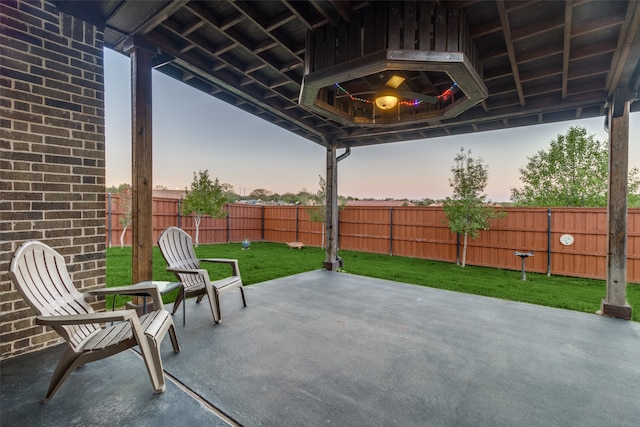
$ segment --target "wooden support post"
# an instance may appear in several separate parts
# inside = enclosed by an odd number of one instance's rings
[[[608,199],[607,272],[606,296],[601,303],[601,311],[603,315],[630,320],[633,311],[626,300],[626,286],[627,238],[627,208],[628,174],[629,118],[629,109],[630,103],[624,92],[617,91],[614,96],[614,100],[609,110],[609,176]]]
[[[152,279],[153,218],[152,213],[152,92],[152,59],[154,52],[135,39],[130,39],[125,44],[125,50],[130,54],[131,66],[132,110],[132,256],[132,281],[136,283]],[[135,299],[133,303],[142,303]]]
[[[333,271],[339,268],[337,253],[338,210],[337,189],[337,183],[338,179],[337,172],[337,146],[335,142],[331,142],[327,147],[327,156],[326,165],[327,169],[326,176],[326,213],[325,217],[326,235],[326,258],[323,266],[326,270]]]

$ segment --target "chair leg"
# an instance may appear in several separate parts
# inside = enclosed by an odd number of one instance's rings
[[[174,352],[177,353],[181,351],[177,338],[177,337],[174,326],[172,325],[171,325],[168,332],[169,332],[170,337],[172,344]]]
[[[212,285],[208,284],[206,287],[207,292],[210,306],[214,320],[216,324],[221,322],[221,316],[219,300],[219,294],[217,289]]]
[[[44,401],[50,400],[57,392],[67,378],[80,364],[78,361],[82,353],[76,353],[69,347],[67,347],[63,355],[55,369],[54,373],[51,379],[49,388],[45,397]]]
[[[239,287],[242,299],[243,305],[245,307],[247,307],[247,304],[243,288],[242,284],[240,287]]]
[[[143,356],[149,372],[154,390],[157,393],[163,393],[166,388],[162,362],[159,348],[160,342],[156,340],[155,336],[146,335],[148,354]],[[148,359],[149,355],[151,358],[150,362]]]
[[[173,308],[171,314],[175,314],[180,304],[185,302],[184,299],[184,291],[178,293],[174,302]]]
[[[163,372],[162,363],[159,350],[159,343],[156,339],[157,334],[148,334],[144,333],[139,322],[138,318],[130,319],[132,332],[138,345],[154,390],[157,394],[165,391],[166,386]],[[163,332],[159,334],[160,342],[163,336]],[[170,315],[167,320],[172,322]]]

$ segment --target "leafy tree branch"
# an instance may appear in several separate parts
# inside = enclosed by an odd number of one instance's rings
[[[226,201],[222,186],[217,177],[212,183],[207,170],[194,172],[193,180],[190,190],[187,190],[182,206],[183,212],[186,215],[194,214],[196,227],[195,246],[199,246],[199,228],[202,218],[206,215],[216,218],[225,218],[227,213],[224,210],[224,205]]]
[[[503,217],[507,214],[487,202],[486,196],[482,194],[488,182],[488,168],[483,162],[481,158],[473,158],[470,150],[466,153],[463,147],[454,159],[454,165],[451,169],[453,176],[449,181],[450,185],[453,189],[453,195],[445,200],[443,207],[450,230],[463,236],[463,251],[460,264],[464,268],[466,264],[467,245],[469,235],[473,240],[480,235],[480,231],[489,229],[492,220]]]

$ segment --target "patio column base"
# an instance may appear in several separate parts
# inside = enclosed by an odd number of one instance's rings
[[[623,305],[619,305],[608,303],[603,299],[601,303],[601,313],[602,315],[626,320],[630,320],[632,315],[632,308],[626,303]]]
[[[325,261],[323,264],[323,268],[329,271],[336,271],[339,267],[339,261],[337,260],[333,260],[335,261]]]

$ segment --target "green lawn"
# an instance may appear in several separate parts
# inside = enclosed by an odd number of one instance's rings
[[[520,271],[468,266],[463,269],[454,264],[411,258],[347,251],[340,251],[340,256],[345,260],[344,272],[437,288],[547,306],[592,313],[597,311],[606,292],[605,281],[557,276],[548,277],[544,274],[527,273],[527,281],[522,281]],[[195,250],[199,258],[238,258],[244,285],[248,285],[294,274],[321,268],[325,251],[319,248],[307,247],[300,250],[290,249],[284,244],[275,243],[253,242],[250,250],[242,250],[240,243],[208,245],[202,245]],[[131,248],[114,248],[107,249],[107,286],[123,286],[131,283]],[[153,249],[153,280],[175,280],[175,276],[165,271],[166,265],[158,249]],[[640,285],[631,284],[627,288],[627,299],[634,309],[633,320],[640,321]],[[230,274],[229,266],[204,265],[214,277]],[[165,302],[172,302],[176,294],[165,295]],[[116,305],[124,305],[125,298],[119,297]]]

